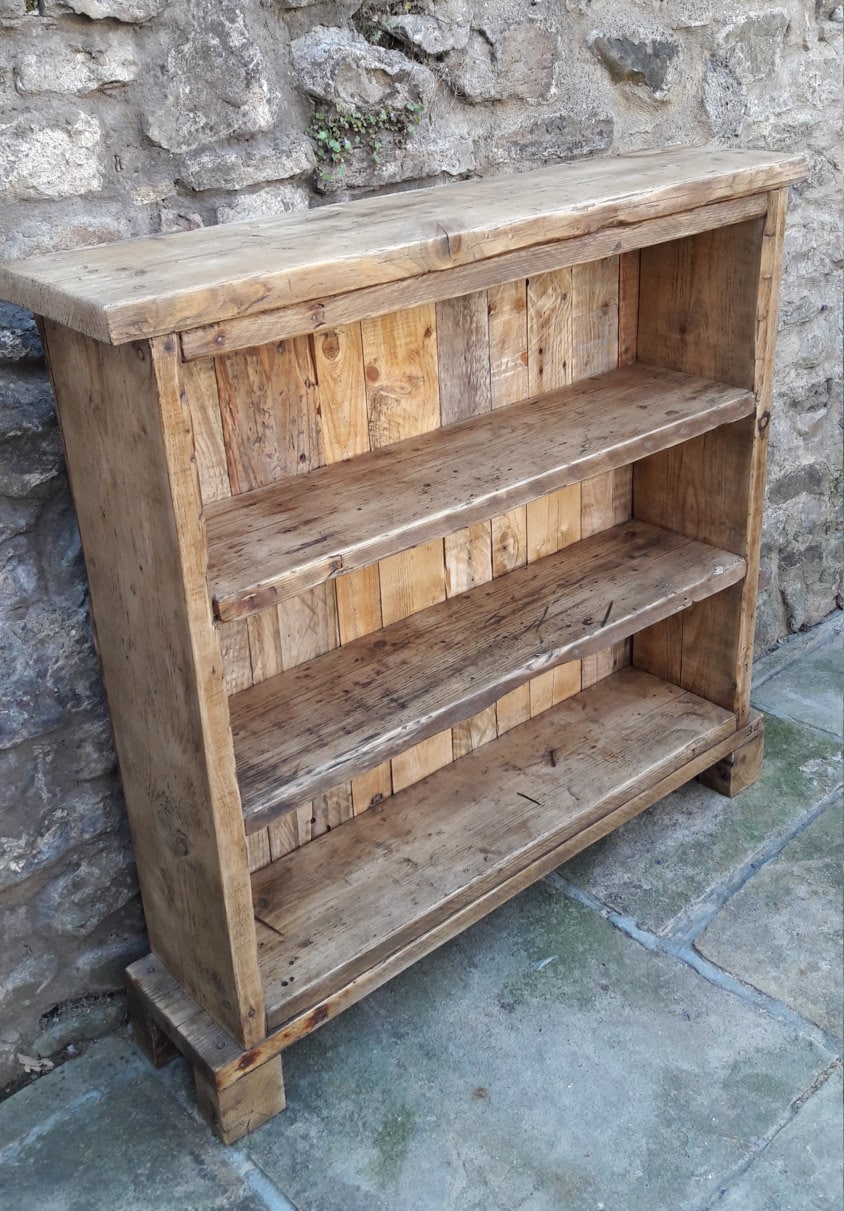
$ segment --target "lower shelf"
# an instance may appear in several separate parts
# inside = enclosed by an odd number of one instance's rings
[[[441,942],[464,927],[467,907],[484,903],[471,920],[491,910],[525,884],[517,878],[567,839],[629,805],[629,816],[642,808],[635,800],[699,754],[736,732],[734,714],[632,667],[615,674],[419,783],[253,875],[253,893],[270,1030],[315,1006],[397,952],[437,931]]]

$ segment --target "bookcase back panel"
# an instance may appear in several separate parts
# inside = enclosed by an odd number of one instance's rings
[[[638,252],[566,268],[309,335],[184,364],[184,388],[190,401],[200,482],[205,503],[238,494],[553,390],[635,359]],[[624,468],[557,491],[504,514],[418,546],[321,585],[268,610],[218,625],[229,693],[235,693],[291,667],[627,519],[631,514],[631,476]],[[545,710],[629,662],[627,644],[540,675],[465,722],[427,740],[284,817],[248,841],[254,870]],[[390,510],[389,484],[384,484],[384,509]]]

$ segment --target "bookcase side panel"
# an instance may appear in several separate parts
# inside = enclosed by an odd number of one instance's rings
[[[671,671],[681,685],[735,712],[740,727],[748,717],[766,453],[770,407],[770,385],[785,212],[785,192],[770,194],[766,216],[642,251],[638,341],[639,359],[754,389],[758,401],[755,415],[642,461],[634,469],[634,515],[743,555],[749,568],[744,582],[691,608],[683,615],[682,624],[670,619],[634,642],[634,664],[655,673]]]
[[[105,681],[150,938],[154,951],[185,990],[245,1047],[264,1037],[265,1021],[241,809],[236,780],[220,649],[213,625],[205,575],[206,547],[189,412],[180,396],[176,342],[169,337],[113,348],[48,322],[44,331],[90,582],[93,622]]]

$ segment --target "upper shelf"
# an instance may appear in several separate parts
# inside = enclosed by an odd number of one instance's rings
[[[273,310],[279,307],[486,260],[522,248],[574,238],[788,185],[806,177],[806,160],[767,152],[704,147],[661,150],[550,167],[537,171],[379,197],[294,214],[68,252],[45,254],[0,268],[0,296],[97,339],[117,344]]]
[[[749,391],[654,366],[637,364],[414,438],[207,507],[210,584],[218,617],[225,621],[259,610],[340,574],[358,569],[402,550],[512,509],[544,494],[643,457],[752,413],[755,401]]]

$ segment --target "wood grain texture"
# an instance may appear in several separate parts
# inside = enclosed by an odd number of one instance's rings
[[[517,282],[531,276],[633,250],[751,218],[766,213],[766,194],[760,193],[659,217],[607,228],[588,235],[523,248],[463,266],[457,266],[374,287],[350,288],[346,292],[297,303],[261,314],[236,317],[181,333],[183,356],[188,360],[253,346],[393,312],[424,303],[435,302]]]
[[[489,258],[524,247],[582,236],[784,186],[806,176],[806,160],[758,151],[737,151],[711,147],[643,152],[616,158],[591,159],[502,178],[465,182],[442,189],[411,191],[391,196],[388,207],[379,197],[263,220],[133,241],[127,245],[43,255],[0,270],[0,292],[5,298],[104,341],[119,342],[191,328],[232,317],[259,313],[360,287],[396,281]]]
[[[591,825],[575,833],[471,903],[371,967],[330,996],[321,999],[272,1030],[264,1041],[244,1053],[218,1025],[190,998],[152,954],[127,968],[127,983],[144,1012],[193,1064],[206,1068],[217,1088],[224,1088],[330,1020],[412,964],[571,857],[610,832],[762,732],[764,719],[753,711],[747,725],[705,749]],[[260,951],[270,965],[279,935],[259,921],[256,925]]]
[[[176,343],[171,339],[114,350],[48,323],[44,330],[91,587],[91,601],[149,933],[153,947],[184,987],[245,1046],[264,1037],[263,993],[257,966],[254,924],[249,905],[249,875],[220,652],[208,603],[204,527],[189,413],[181,398]],[[156,575],[151,594],[137,591],[155,569],[167,569],[167,575]]]
[[[759,280],[759,254],[765,221],[764,216],[759,218],[643,250],[640,257],[638,360],[750,388],[754,383],[756,320],[756,303]]]
[[[351,826],[253,876],[255,915],[278,934],[274,949],[262,952],[261,961],[273,1025],[332,992],[492,889],[573,834],[583,830],[735,730],[734,716],[688,693],[629,668],[455,763],[422,787],[393,798],[381,811],[368,812]],[[318,915],[322,923],[318,940],[312,945],[312,924]],[[340,869],[349,872],[344,880],[328,879],[326,873]]]
[[[392,627],[388,598],[384,599],[385,628],[232,698],[231,709],[241,791],[249,832],[263,825],[271,815],[473,715],[536,674],[581,657],[735,583],[745,574],[742,559],[662,530],[631,521],[439,604],[429,595],[430,608],[412,615],[402,606]],[[339,705],[335,711],[324,710],[332,697]]]
[[[373,451],[384,452],[383,447],[439,429],[440,415],[436,315],[435,307],[426,305],[365,322],[362,326],[370,440]],[[404,550],[394,545],[379,553],[390,555],[379,563],[379,583],[382,619],[386,625],[445,599],[446,592],[443,542],[442,537]],[[453,759],[450,731],[424,739],[420,744],[398,755],[391,763],[391,782],[394,792],[414,783]],[[393,509],[393,486],[388,475],[379,482],[377,510],[385,518]],[[362,517],[350,506],[356,529],[361,527]],[[389,492],[389,507],[383,495]]]
[[[527,280],[521,279],[500,285],[488,291],[488,322],[492,407],[497,409],[515,404],[529,396],[527,305]],[[523,505],[493,517],[490,522],[492,550],[491,555],[493,576],[501,576],[527,563],[527,507]],[[525,683],[501,698],[496,704],[496,730],[499,735],[530,718],[530,685]]]
[[[619,262],[617,256],[572,268],[573,307],[572,312],[572,376],[575,381],[606,372],[619,364]],[[588,478],[581,485],[580,533],[584,538],[626,520],[630,515],[632,499],[624,499],[631,486],[628,467]],[[585,688],[613,672],[615,657],[612,646],[585,658],[581,665],[581,685]]]
[[[242,1075],[238,1081],[220,1089],[209,1076],[205,1067],[194,1068],[194,1079],[198,1108],[216,1137],[224,1144],[231,1144],[254,1130],[285,1109],[286,1103],[280,1058],[276,1057]]]
[[[438,373],[442,424],[448,425],[489,413],[492,407],[488,299],[485,291],[441,302],[437,306]],[[490,522],[483,521],[445,537],[444,550],[447,597],[453,597],[490,580],[492,576],[492,534]],[[459,723],[452,729],[452,750],[455,760],[497,736],[495,707],[492,703],[476,716]]]
[[[403,549],[489,517],[691,437],[749,413],[754,403],[748,392],[638,364],[466,422],[324,469],[301,481],[287,480],[239,499],[208,505],[210,578],[218,614],[225,619],[242,616],[346,571],[352,571]],[[537,550],[553,550],[555,539],[537,534],[527,540]],[[385,485],[389,483],[389,509],[385,508]]]
[[[561,389],[572,382],[573,334],[572,325],[573,303],[573,267],[529,278],[527,284],[528,367],[529,391],[534,396]],[[543,558],[580,538],[581,485],[570,480],[566,487],[528,501],[526,512],[526,550],[529,563]],[[551,670],[533,679],[529,687],[531,717],[535,716],[554,704],[577,692],[581,686],[579,661],[567,666]]]

